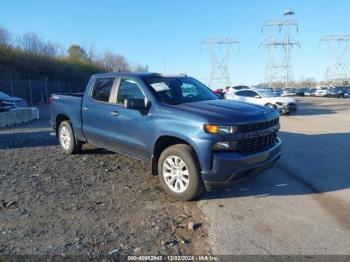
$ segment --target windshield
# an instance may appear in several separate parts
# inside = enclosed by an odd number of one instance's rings
[[[150,77],[148,78],[144,78],[144,80],[149,86],[151,90],[157,99],[162,102],[169,104],[178,104],[208,100],[215,100],[219,99],[217,95],[211,91],[208,87],[193,78],[187,77]]]
[[[277,97],[279,96],[270,90],[259,90],[259,93],[264,97]]]
[[[5,93],[1,92],[0,93],[0,98],[4,98],[11,97]]]

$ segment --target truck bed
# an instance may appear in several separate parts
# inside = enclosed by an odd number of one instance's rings
[[[64,115],[69,116],[74,132],[79,136],[81,132],[82,123],[81,112],[82,101],[84,93],[74,93],[72,94],[52,94],[50,107],[52,124],[55,128],[55,121],[59,115]]]

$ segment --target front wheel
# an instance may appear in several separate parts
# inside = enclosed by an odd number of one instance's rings
[[[204,186],[201,178],[199,165],[193,150],[189,145],[183,144],[176,144],[178,145],[171,146],[165,149],[160,156],[158,164],[159,176],[160,181],[163,187],[168,194],[177,199],[186,201],[194,199],[204,191]]]
[[[62,148],[66,154],[72,154],[76,153],[81,149],[81,145],[76,142],[74,135],[74,133],[69,121],[62,121],[60,125],[58,131],[58,137],[60,144]]]

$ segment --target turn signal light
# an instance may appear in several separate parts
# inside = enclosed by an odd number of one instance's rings
[[[219,126],[215,125],[206,124],[205,126],[204,124],[204,130],[208,133],[213,134],[217,134],[219,129]]]

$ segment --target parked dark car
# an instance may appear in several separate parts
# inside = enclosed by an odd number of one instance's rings
[[[275,88],[271,91],[277,96],[282,96],[283,90],[284,89],[279,88]]]
[[[350,88],[347,88],[344,94],[344,98],[350,98]]]
[[[304,96],[315,96],[316,88],[310,88],[312,87],[308,88],[304,91]]]
[[[340,86],[334,86],[329,89],[328,94],[327,96],[330,97],[339,98],[344,97],[346,90],[344,87]]]
[[[305,96],[305,94],[306,88],[300,88],[296,89],[296,96]]]
[[[26,107],[28,106],[27,102],[23,99],[18,97],[14,97],[7,94],[3,92],[0,92],[0,102],[2,107],[6,107],[10,109],[21,107]]]
[[[11,106],[5,105],[4,106],[0,100],[0,112],[3,112],[11,110],[13,107]]]
[[[206,189],[210,190],[216,187],[226,187],[272,168],[281,155],[281,142],[278,137],[279,123],[279,114],[276,110],[267,107],[234,101],[220,99],[207,87],[193,78],[181,75],[174,76],[152,73],[108,73],[93,75],[83,95],[67,95],[53,94],[50,105],[51,123],[63,150],[67,154],[79,152],[82,144],[87,143],[138,158],[151,163],[153,174],[159,176],[160,181],[167,193],[180,200],[189,200],[198,196]]]

